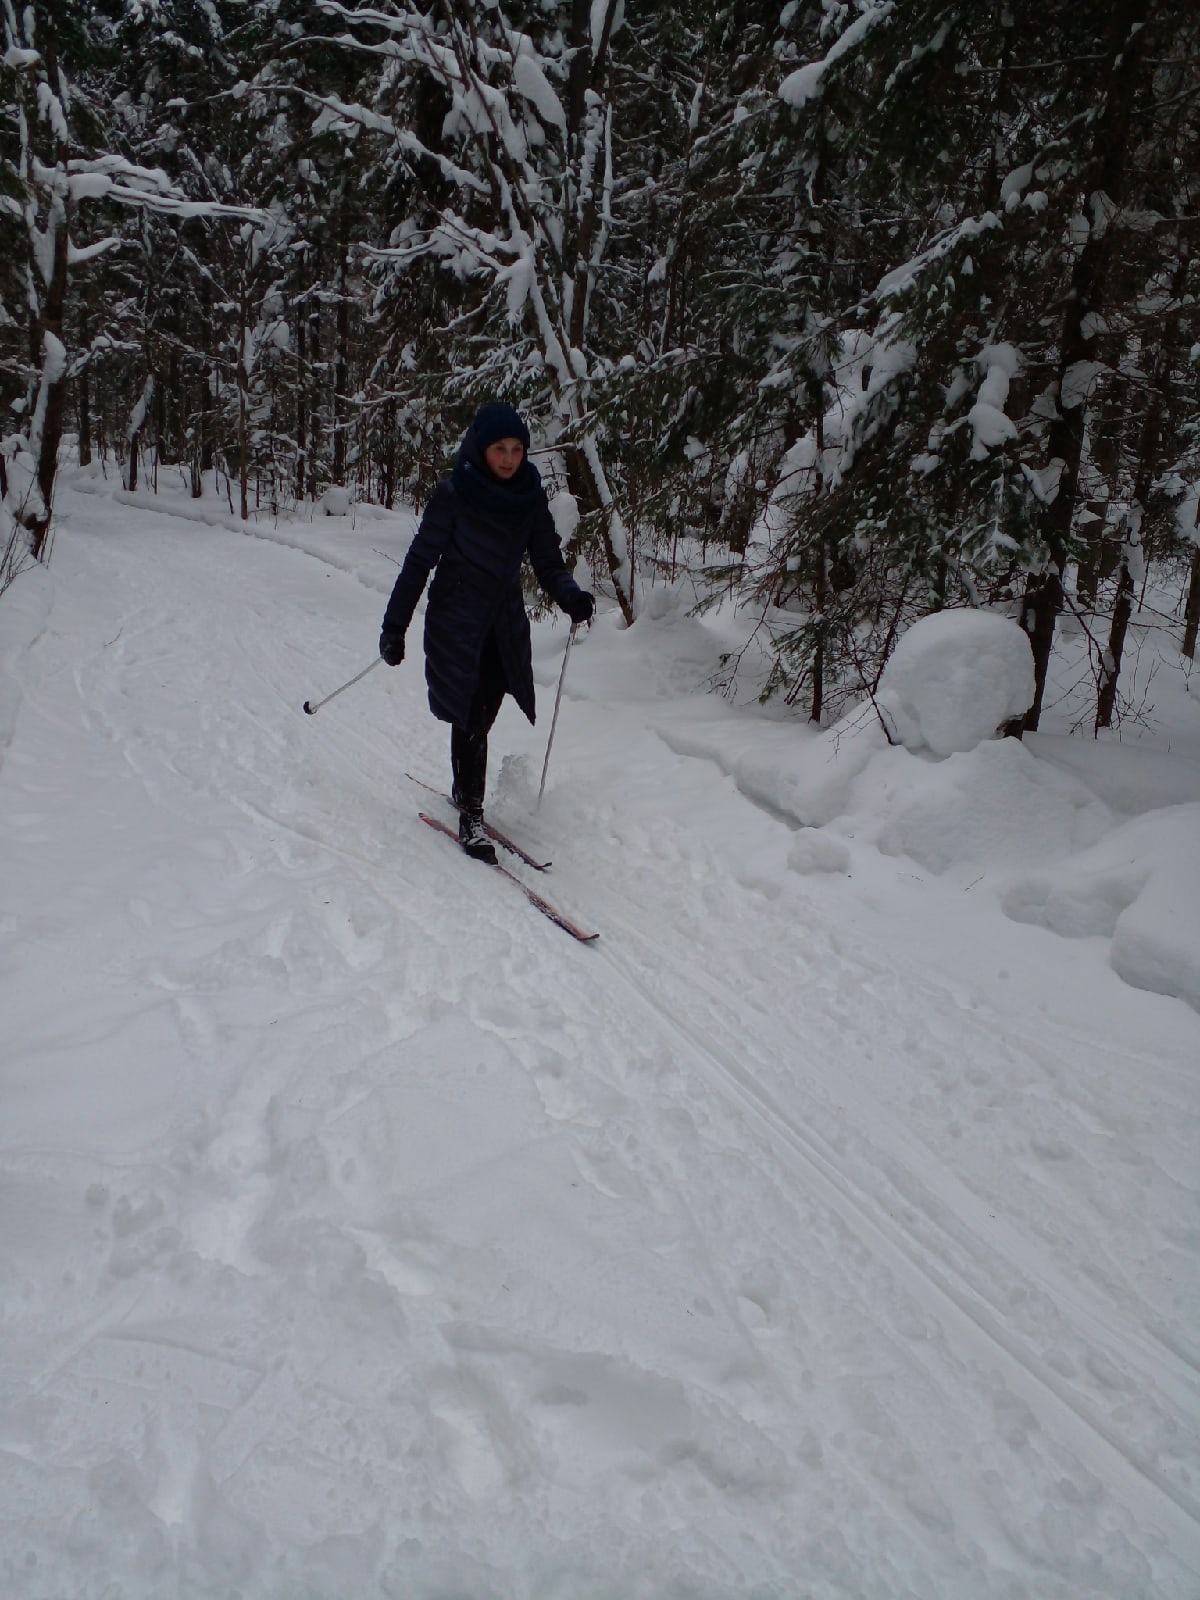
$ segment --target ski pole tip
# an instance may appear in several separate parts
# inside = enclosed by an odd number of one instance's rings
[[[306,700],[303,704],[303,710],[306,714],[310,715],[314,714],[314,710],[310,703]]]

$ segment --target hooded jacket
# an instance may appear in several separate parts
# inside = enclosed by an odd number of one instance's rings
[[[423,640],[430,710],[440,719],[465,728],[478,682],[481,654],[488,633],[494,630],[508,690],[531,722],[535,721],[535,691],[532,671],[530,630],[521,587],[521,565],[527,553],[539,585],[558,605],[582,591],[567,570],[540,476],[527,456],[513,478],[505,484],[487,469],[474,422],[461,442],[452,476],[436,485],[398,576],[383,620],[383,633],[405,633],[432,571]]]

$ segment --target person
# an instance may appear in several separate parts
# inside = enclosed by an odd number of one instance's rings
[[[451,725],[452,798],[460,813],[459,840],[470,857],[495,864],[496,856],[483,819],[489,734],[507,692],[532,723],[536,719],[530,632],[521,586],[521,564],[527,552],[539,585],[577,625],[592,620],[595,598],[578,585],[567,569],[539,473],[528,457],[530,437],[525,421],[511,404],[491,403],[480,407],[460,444],[452,474],[434,488],[385,610],[379,646],[383,660],[394,667],[404,661],[406,632],[431,572],[436,569],[430,588],[424,628],[425,669],[430,710]]]

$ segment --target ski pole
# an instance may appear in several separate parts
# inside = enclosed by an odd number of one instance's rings
[[[545,787],[549,760],[558,718],[567,664],[572,646],[579,624],[573,623],[569,633],[559,678],[551,726],[542,772],[537,807],[540,807]]]
[[[307,700],[303,703],[303,711],[311,716],[337,696],[358,682],[382,662],[382,657],[377,656],[367,667],[338,688],[322,699],[314,703]]]

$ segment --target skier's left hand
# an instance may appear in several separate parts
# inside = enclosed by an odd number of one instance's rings
[[[570,617],[573,623],[577,625],[591,622],[595,612],[595,603],[594,596],[590,593],[580,590],[566,599],[563,603],[563,608]]]
[[[402,663],[405,653],[405,637],[403,633],[384,630],[381,634],[379,648],[380,655],[387,665],[396,666]]]

